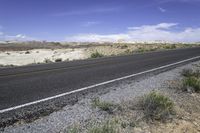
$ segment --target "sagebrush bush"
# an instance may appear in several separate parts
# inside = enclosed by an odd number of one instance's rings
[[[62,58],[58,58],[54,61],[57,62],[62,62]]]
[[[191,69],[183,69],[181,73],[183,76],[188,77],[192,76],[193,74],[193,70]]]
[[[77,127],[75,126],[71,128],[66,131],[66,133],[79,133],[80,131],[81,130]]]
[[[124,54],[129,54],[133,52],[129,49],[128,49],[124,51]]]
[[[100,109],[109,113],[113,113],[113,110],[117,108],[118,106],[109,102],[102,101],[101,102],[99,98],[94,98],[96,99],[92,100],[92,106],[96,108],[97,107]]]
[[[89,130],[89,133],[119,133],[114,123],[115,122],[109,121],[107,121],[107,122],[101,125],[97,126],[94,127]]]
[[[184,92],[185,90],[189,92],[200,92],[200,71],[198,70],[195,71],[191,69],[185,69],[182,71],[182,75],[186,78],[183,79],[183,88]]]
[[[50,59],[46,58],[44,60],[45,63],[52,63],[52,61]]]
[[[192,87],[194,92],[200,92],[200,79],[194,76],[190,76],[192,77],[188,77],[183,80],[184,89],[187,89],[187,87]]]
[[[99,58],[105,56],[97,51],[96,52],[91,54],[91,58]]]
[[[127,47],[129,46],[125,44],[121,46],[121,49],[129,48]]]
[[[174,114],[174,104],[172,100],[171,100],[167,97],[157,92],[151,92],[151,93],[145,96],[143,100],[143,105],[144,113],[146,117],[146,118],[150,119],[149,118],[153,120],[165,120],[169,118]]]

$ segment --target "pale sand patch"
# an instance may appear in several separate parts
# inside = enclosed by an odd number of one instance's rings
[[[33,49],[35,50],[23,51],[12,51],[0,52],[0,65],[5,66],[12,65],[17,66],[21,66],[30,64],[45,63],[45,60],[49,60],[50,61],[55,62],[56,59],[62,59],[62,61],[67,61],[67,60],[71,61],[72,60],[76,60],[88,58],[86,54],[85,53],[85,49],[57,49],[53,50],[49,49]]]

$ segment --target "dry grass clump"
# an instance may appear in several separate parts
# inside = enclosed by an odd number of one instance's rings
[[[167,97],[157,92],[151,92],[151,93],[145,96],[143,100],[142,105],[144,111],[145,117],[149,119],[149,118],[153,120],[160,120],[164,121],[170,118],[171,118],[171,116],[175,113],[174,110],[174,104],[172,100],[171,100]]]
[[[46,63],[52,63],[52,62],[49,58],[45,58],[44,61]]]
[[[182,76],[187,77],[194,75],[193,74],[193,70],[191,69],[183,69],[181,73]]]
[[[54,60],[56,61],[54,62],[62,62],[62,58],[58,58]]]
[[[105,56],[97,51],[91,54],[91,58],[99,58]]]
[[[119,109],[119,105],[114,104],[109,102],[102,101],[101,102],[99,98],[94,98],[96,99],[92,100],[92,106],[96,108],[100,108],[99,109],[107,112],[111,114],[112,112],[113,114],[114,110]]]
[[[197,78],[193,76],[189,77],[188,77],[183,80],[183,84],[184,88],[183,89],[188,91],[189,92],[200,92],[200,78]]]
[[[76,126],[74,126],[70,128],[66,133],[79,133],[80,131],[80,129]]]
[[[185,90],[189,92],[200,92],[200,71],[198,70],[195,71],[191,69],[184,69],[182,72],[183,77],[184,75],[183,84],[183,90]]]
[[[195,71],[191,69],[183,69],[181,74],[185,77],[193,77],[200,78],[200,71],[198,70]]]
[[[118,128],[117,130],[116,124],[112,121],[108,121],[104,123],[104,124],[92,127],[93,128],[89,129],[88,133],[119,133]]]

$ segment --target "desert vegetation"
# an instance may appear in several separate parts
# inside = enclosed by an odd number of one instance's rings
[[[97,51],[91,54],[91,58],[100,58],[104,56],[104,55],[100,53]]]
[[[119,106],[115,104],[108,102],[102,101],[98,98],[96,98],[92,100],[92,106],[95,108],[99,108],[101,110],[105,111],[109,113],[113,113],[114,110],[118,108],[119,108]]]
[[[191,69],[184,69],[182,72],[183,77],[184,75],[183,84],[183,90],[185,90],[189,92],[200,92],[200,71],[198,70],[195,71]]]
[[[172,100],[165,96],[159,93],[154,91],[149,94],[145,96],[144,96],[143,100],[142,105],[144,111],[145,117],[149,119],[149,118],[153,120],[161,120],[165,121],[167,119],[171,118],[171,117],[174,113],[174,104]]]
[[[108,121],[98,126],[91,127],[88,132],[89,133],[120,133],[117,128],[116,125],[116,123],[112,121]]]

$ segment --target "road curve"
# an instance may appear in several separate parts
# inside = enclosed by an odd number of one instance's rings
[[[158,52],[155,52],[143,54],[139,54],[124,56],[120,56],[105,58],[78,61],[58,63],[50,64],[46,64],[27,66],[21,67],[0,69],[0,110],[24,104],[56,95],[72,91],[81,88],[96,84],[121,77],[140,72],[166,65],[190,58],[200,56],[200,46],[195,48],[181,49]]]

